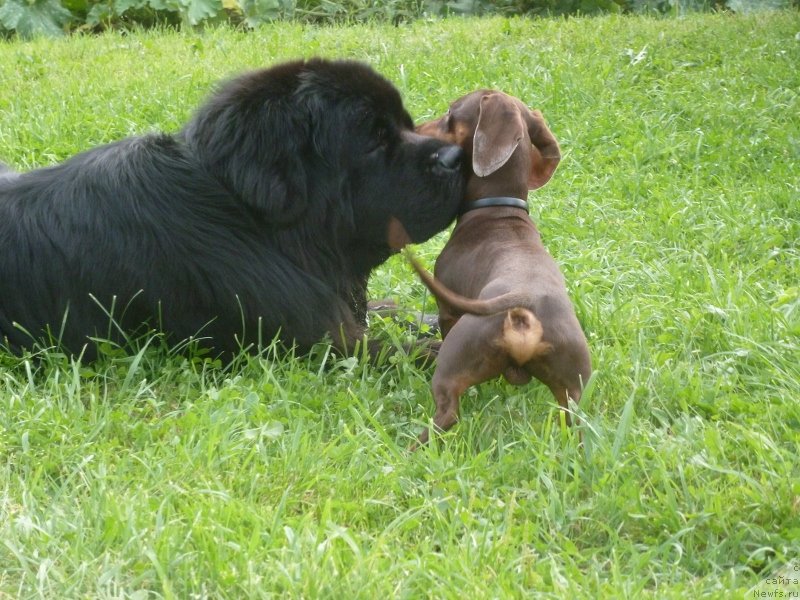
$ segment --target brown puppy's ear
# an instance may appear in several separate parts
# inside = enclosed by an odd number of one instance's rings
[[[488,176],[506,163],[523,139],[525,126],[521,118],[519,109],[511,98],[504,94],[492,93],[481,98],[479,116],[473,139],[473,170],[480,177]]]
[[[540,111],[527,109],[523,104],[522,108],[529,134],[533,147],[531,155],[531,167],[528,179],[528,188],[532,190],[542,187],[550,180],[560,161],[561,156],[558,142],[547,126]]]

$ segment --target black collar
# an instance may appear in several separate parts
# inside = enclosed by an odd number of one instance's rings
[[[489,197],[472,201],[466,204],[460,212],[463,214],[469,211],[486,207],[511,207],[523,209],[527,212],[528,208],[527,201],[513,197]]]

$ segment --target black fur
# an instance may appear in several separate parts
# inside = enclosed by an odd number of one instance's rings
[[[306,348],[329,333],[336,339],[343,330],[346,347],[363,333],[367,282],[370,271],[391,255],[386,233],[391,216],[399,220],[414,242],[422,242],[443,229],[454,219],[464,189],[460,167],[437,160],[445,144],[413,134],[413,124],[394,86],[363,64],[312,59],[248,73],[223,85],[177,135],[154,134],[131,138],[84,152],[59,165],[18,174],[0,173],[0,342],[17,352],[48,331],[67,348],[77,353],[92,335],[122,340],[109,325],[108,310],[124,331],[136,330],[143,324],[166,332],[171,343],[199,335],[218,352],[235,352],[243,345],[275,336]]]

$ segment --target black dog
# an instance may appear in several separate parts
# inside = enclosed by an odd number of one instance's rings
[[[16,352],[44,336],[77,353],[93,335],[123,341],[122,331],[136,331],[143,325],[163,331],[171,342],[200,337],[218,352],[236,353],[244,346],[279,335],[281,340],[307,348],[328,334],[342,351],[350,351],[363,334],[367,302],[366,289],[370,272],[407,241],[422,242],[445,228],[454,219],[464,192],[460,148],[414,133],[413,123],[393,85],[363,64],[314,58],[249,73],[224,84],[178,134],[135,137],[90,150],[56,166],[19,174],[0,172],[0,343]],[[397,239],[394,230],[407,231],[409,238]]]

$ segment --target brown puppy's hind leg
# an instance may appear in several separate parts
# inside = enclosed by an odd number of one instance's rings
[[[509,364],[509,356],[504,352],[498,352],[498,336],[502,336],[504,313],[487,317],[479,317],[468,315],[462,316],[449,332],[440,350],[437,361],[437,367],[433,377],[432,386],[436,409],[433,421],[437,430],[446,431],[458,421],[460,395],[469,387],[499,376]],[[419,444],[425,444],[429,438],[429,432],[427,428],[419,437]]]
[[[557,401],[560,409],[563,413],[565,417],[565,421],[568,426],[573,425],[573,419],[569,407],[569,400],[571,400],[577,404],[580,400],[581,392],[580,388],[575,389],[575,388],[570,389],[563,385],[559,384],[547,384],[551,392]]]
[[[577,406],[581,399],[583,388],[587,383],[592,371],[587,360],[583,362],[573,360],[571,356],[562,352],[555,356],[560,358],[560,362],[548,366],[543,369],[538,365],[533,374],[548,387],[558,403],[561,410],[564,414],[566,425],[577,425],[577,419],[572,417],[569,404],[571,399]]]

